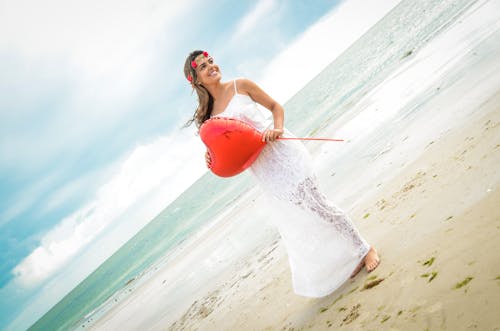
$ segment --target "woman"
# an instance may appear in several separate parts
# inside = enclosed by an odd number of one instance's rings
[[[222,82],[220,69],[211,56],[206,52],[198,50],[190,53],[185,62],[184,74],[198,95],[199,105],[188,125],[194,121],[199,128],[207,119],[214,116],[235,118],[246,122],[262,132],[262,139],[268,142],[250,169],[265,190],[287,207],[280,209],[282,215],[275,221],[286,248],[291,269],[294,291],[299,295],[310,297],[320,297],[328,295],[344,283],[349,277],[353,277],[365,266],[369,273],[379,265],[379,257],[375,249],[369,246],[343,212],[328,201],[324,195],[320,193],[311,166],[309,154],[301,142],[286,140],[276,140],[281,136],[293,136],[284,127],[284,109],[253,82],[247,79],[240,79],[228,82]],[[268,119],[257,107],[257,102],[272,112],[272,119]],[[211,161],[207,152],[205,156],[208,167]]]

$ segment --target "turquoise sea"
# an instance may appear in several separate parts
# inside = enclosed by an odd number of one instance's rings
[[[147,225],[33,325],[29,330],[69,330],[82,329],[92,321],[97,319],[118,301],[129,294],[132,285],[136,286],[146,280],[160,268],[168,268],[170,256],[180,244],[190,238],[229,207],[237,206],[245,192],[249,191],[254,185],[248,173],[229,179],[219,179],[208,172],[153,219]],[[426,0],[422,1],[402,1],[388,14],[286,103],[287,127],[298,135],[314,135],[342,116],[353,112],[352,106],[415,55],[424,46],[455,21],[477,1]],[[409,112],[418,111],[418,107],[401,109],[405,117]]]

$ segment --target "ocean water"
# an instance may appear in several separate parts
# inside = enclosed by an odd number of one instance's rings
[[[346,118],[355,118],[362,107],[353,107],[379,84],[396,72],[423,47],[460,18],[463,13],[480,1],[452,1],[428,0],[424,1],[403,1],[285,104],[287,119],[287,127],[299,135],[314,135],[325,130],[332,122],[347,123]],[[208,172],[165,209],[146,226],[32,326],[29,330],[70,330],[87,328],[105,312],[132,293],[133,289],[153,275],[160,267],[167,268],[178,247],[216,219],[228,209],[238,205],[254,185],[248,173],[229,179],[219,179]],[[373,145],[371,151],[362,151],[376,155],[384,150],[383,143]],[[406,107],[402,116],[408,116],[419,107]],[[321,158],[321,149],[316,152]]]

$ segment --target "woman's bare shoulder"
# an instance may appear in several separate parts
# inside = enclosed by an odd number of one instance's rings
[[[251,80],[247,78],[241,77],[243,78],[238,78],[236,81],[238,91],[240,92],[244,92],[244,94],[249,94],[257,88],[258,88],[257,84]]]

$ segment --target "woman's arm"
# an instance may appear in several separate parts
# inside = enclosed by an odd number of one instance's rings
[[[267,142],[268,141],[273,141],[283,134],[284,122],[284,110],[282,106],[272,98],[265,92],[256,84],[252,81],[247,79],[237,79],[238,86],[238,90],[247,94],[256,102],[260,104],[272,112],[274,125],[274,129],[270,130],[266,130],[263,134],[263,140]]]

